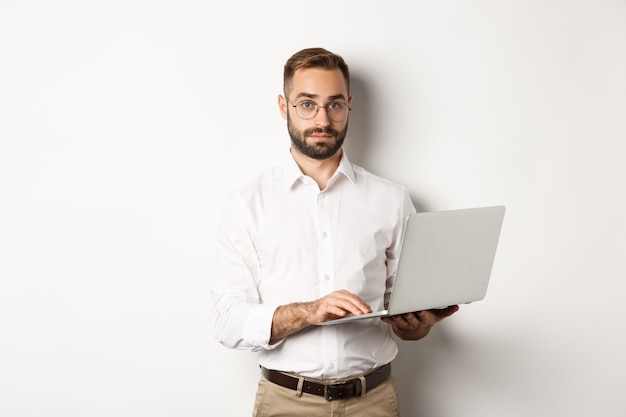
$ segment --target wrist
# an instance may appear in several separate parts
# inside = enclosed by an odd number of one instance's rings
[[[301,330],[313,324],[314,324],[312,303],[293,303],[277,307],[272,322],[271,340],[276,341]]]

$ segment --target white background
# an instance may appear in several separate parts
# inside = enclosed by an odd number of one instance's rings
[[[253,352],[226,350],[212,337],[208,280],[212,272],[217,218],[227,190],[286,157],[288,138],[275,101],[282,88],[282,65],[291,54],[304,47],[321,46],[342,54],[352,68],[354,105],[347,148],[352,160],[409,188],[420,211],[503,204],[508,208],[486,300],[466,306],[421,342],[403,343],[394,367],[404,417],[518,416],[621,417],[626,415],[625,383],[626,203],[626,2],[618,0],[470,1],[181,1],[1,1],[0,6],[0,416],[115,416],[250,416],[258,373]]]

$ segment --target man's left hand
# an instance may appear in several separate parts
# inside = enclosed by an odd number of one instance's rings
[[[460,309],[458,305],[454,305],[446,308],[426,310],[387,317],[382,318],[383,321],[391,325],[396,335],[404,340],[418,340],[426,336],[434,324],[453,314]]]

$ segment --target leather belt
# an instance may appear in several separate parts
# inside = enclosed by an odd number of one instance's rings
[[[322,396],[329,401],[340,399],[345,399],[357,396],[361,396],[364,390],[362,386],[361,378],[357,377],[344,381],[328,384],[318,383],[305,378],[302,387],[302,392]],[[262,367],[262,374],[264,378],[273,383],[294,390],[298,390],[299,377],[278,371],[266,369]],[[391,365],[387,364],[365,375],[364,378],[366,382],[365,390],[370,390],[387,380],[391,374]]]

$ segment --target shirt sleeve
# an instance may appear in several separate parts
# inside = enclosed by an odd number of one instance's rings
[[[397,206],[399,207],[397,220],[394,230],[393,243],[387,250],[386,256],[387,258],[387,270],[386,291],[384,297],[384,303],[386,309],[388,306],[397,270],[399,258],[401,250],[403,234],[406,224],[406,220],[409,214],[416,212],[416,210],[410,198],[408,191],[404,187],[403,189],[402,203]]]
[[[217,340],[226,347],[237,349],[250,349],[255,351],[276,348],[280,343],[270,345],[272,319],[277,306],[262,303],[257,289],[260,282],[259,262],[251,235],[250,215],[244,204],[233,194],[227,199],[218,228],[216,247],[216,267],[211,282],[211,293],[213,301],[212,320],[214,334]]]

